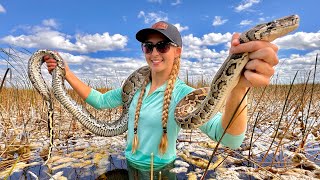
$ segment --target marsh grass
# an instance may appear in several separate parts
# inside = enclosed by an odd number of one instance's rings
[[[298,167],[303,169],[303,162],[293,162],[292,157],[296,153],[303,153],[309,160],[320,166],[320,149],[319,145],[320,137],[320,85],[316,80],[316,64],[315,68],[308,73],[306,77],[299,77],[306,80],[301,83],[296,83],[294,77],[291,84],[273,84],[266,87],[258,88],[252,88],[248,93],[248,104],[249,118],[246,137],[241,149],[235,151],[225,148],[218,147],[217,153],[226,154],[225,159],[228,157],[235,157],[242,160],[242,165],[253,168],[257,171],[264,171],[274,175],[266,177],[278,177],[276,174],[280,172],[279,168],[287,168]],[[10,82],[6,85],[5,81],[9,70],[7,70],[6,75],[1,76],[0,101],[0,172],[9,168],[13,169],[17,161],[27,163],[33,161],[42,161],[36,157],[29,154],[37,149],[41,149],[40,156],[44,158],[48,142],[47,117],[47,109],[41,96],[33,89],[28,80],[24,70],[17,70],[20,68],[27,68],[21,63],[25,64],[26,60],[22,59],[20,55],[31,55],[26,51],[21,51],[17,52],[12,49],[7,50],[1,49],[1,56],[6,58],[11,69],[15,76],[24,81],[14,84]],[[74,140],[85,137],[91,137],[95,136],[88,131],[72,117],[60,103],[54,100],[54,136],[56,145],[54,150],[54,154],[59,154],[62,149],[68,153],[75,151],[69,146]],[[90,113],[102,120],[110,121],[116,119],[121,112],[121,108],[99,111],[94,109],[88,105],[72,90],[68,89],[68,93],[75,101],[88,109]],[[209,85],[202,79],[194,83],[190,83],[190,77],[186,76],[188,84],[196,88]],[[191,136],[179,141],[188,141],[192,144],[200,143]],[[105,88],[101,85],[96,87],[102,93],[111,89]],[[289,151],[293,153],[290,155],[286,154]],[[213,157],[205,156],[208,160]],[[193,131],[186,131],[191,134]],[[297,76],[302,75],[297,72]],[[244,154],[245,150],[249,153]],[[232,164],[228,164],[224,166],[229,166]],[[210,152],[214,152],[212,148]],[[12,173],[10,172],[7,177]]]

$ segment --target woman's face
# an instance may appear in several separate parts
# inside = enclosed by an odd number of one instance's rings
[[[154,46],[151,53],[145,53],[145,57],[147,62],[153,73],[158,73],[165,74],[169,75],[172,69],[173,63],[175,59],[176,58],[180,56],[181,52],[181,48],[170,45],[170,49],[165,53],[160,53]],[[162,41],[166,41],[166,37],[159,33],[154,33],[156,34],[151,34],[148,36],[148,40],[145,42],[151,43],[154,45]]]

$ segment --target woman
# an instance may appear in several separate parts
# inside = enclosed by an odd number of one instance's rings
[[[180,130],[174,119],[174,110],[178,102],[189,93],[194,90],[178,78],[182,48],[182,41],[180,33],[174,25],[163,21],[155,23],[151,28],[141,29],[136,35],[137,40],[141,42],[146,61],[151,69],[151,76],[150,81],[146,81],[141,89],[137,91],[130,105],[129,114],[127,144],[125,152],[129,167],[129,173],[131,166],[141,170],[150,168],[151,158],[151,154],[153,154],[154,169],[158,170],[167,165],[171,165],[176,157],[176,142],[178,134]],[[273,67],[278,63],[277,53],[278,47],[268,42],[256,41],[240,44],[239,39],[239,34],[234,34],[231,43],[230,53],[250,52],[249,55],[250,60],[245,67],[245,70],[237,84],[227,97],[224,114],[218,113],[212,119],[199,128],[213,140],[219,140],[222,134],[248,87],[256,87],[268,85],[271,77],[274,73]],[[66,65],[66,79],[76,92],[88,103],[98,109],[109,108],[113,108],[122,105],[121,92],[121,88],[115,89],[103,94],[100,93],[81,82]],[[231,126],[227,130],[225,135],[221,141],[224,145],[234,149],[240,146],[243,140],[247,124],[247,118],[246,99],[240,107]],[[50,73],[56,66],[56,61],[47,55],[44,58]],[[139,142],[143,142],[142,146]]]

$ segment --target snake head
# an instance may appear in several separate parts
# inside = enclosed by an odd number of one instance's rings
[[[271,42],[277,38],[281,37],[295,30],[299,25],[299,23],[300,19],[298,15],[290,15],[292,16],[287,16],[273,21],[261,24],[260,24],[249,30],[241,34],[240,38],[240,42],[242,43],[257,40],[262,40]]]
[[[298,28],[300,19],[298,15],[290,15],[292,16],[287,16],[273,21],[265,24],[265,26],[263,29],[264,33],[262,33],[262,37],[261,40],[265,40],[270,42],[277,38],[281,37],[293,31],[297,28]]]

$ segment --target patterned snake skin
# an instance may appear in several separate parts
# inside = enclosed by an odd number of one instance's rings
[[[242,53],[238,54],[231,54],[224,62],[214,77],[209,88],[203,88],[195,90],[180,101],[175,110],[175,120],[183,129],[191,129],[199,127],[206,122],[215,114],[220,110],[228,93],[237,85],[243,69],[249,59],[248,57],[248,53]],[[258,25],[251,29],[241,34],[240,39],[240,43],[243,43],[256,40],[272,41],[279,37],[283,36],[296,29],[299,25],[299,18],[296,14],[266,23]]]

